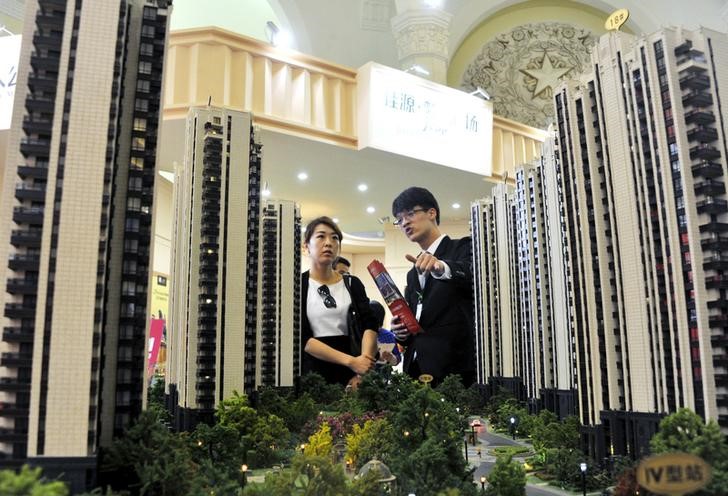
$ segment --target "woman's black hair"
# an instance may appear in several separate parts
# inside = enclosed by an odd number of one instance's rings
[[[338,236],[340,241],[342,240],[343,236],[342,232],[338,226],[330,217],[325,216],[321,216],[316,218],[309,222],[305,230],[304,237],[304,243],[308,244],[313,234],[315,229],[317,225],[323,224],[331,228]]]

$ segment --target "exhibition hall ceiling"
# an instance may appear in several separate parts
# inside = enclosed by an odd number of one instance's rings
[[[439,200],[443,221],[467,221],[470,201],[489,196],[494,184],[477,175],[372,149],[357,151],[262,129],[260,136],[263,146],[262,181],[266,182],[271,192],[271,198],[293,200],[300,203],[304,222],[320,215],[327,215],[338,218],[342,229],[349,234],[377,238],[383,231],[383,222],[391,223],[391,204],[394,197],[407,186],[417,185],[429,188]],[[166,170],[171,171],[175,163],[183,164],[184,146],[184,120],[164,120],[159,159]],[[361,183],[367,186],[366,192],[358,190]],[[308,175],[304,181],[298,178],[301,173]],[[374,212],[368,212],[367,207],[374,207]],[[459,204],[460,208],[454,208],[452,204]]]
[[[703,8],[697,9],[680,0],[577,1],[559,0],[534,0],[523,2],[508,0],[442,0],[439,7],[451,14],[449,49],[451,59],[448,81],[451,86],[465,88],[482,86],[492,93],[496,114],[544,129],[552,116],[552,90],[560,76],[575,76],[589,64],[588,50],[604,31],[603,24],[607,14],[619,8],[630,8],[632,18],[623,29],[634,32],[647,32],[669,23],[706,24],[721,30],[723,0],[699,0]],[[262,137],[265,150],[263,176],[274,197],[295,200],[301,204],[304,220],[323,214],[339,217],[344,231],[377,236],[383,226],[376,220],[389,215],[392,197],[409,184],[431,187],[440,199],[444,220],[466,220],[470,201],[488,195],[492,184],[475,175],[372,150],[357,152],[264,130]],[[220,0],[201,9],[195,0],[176,0],[172,22],[182,27],[200,27],[213,24],[266,41],[265,17],[291,32],[293,49],[355,69],[371,60],[398,68],[397,44],[392,33],[391,19],[405,7],[433,5],[433,0],[280,0],[235,2]],[[169,169],[179,149],[163,145],[162,166]],[[231,22],[242,9],[251,12],[247,24]],[[309,175],[305,182],[296,178],[302,171]],[[356,186],[367,183],[368,191],[360,192]],[[370,206],[376,208],[373,214],[365,210]],[[177,11],[184,19],[176,21]],[[205,10],[197,17],[195,10]]]
[[[228,0],[236,5],[231,9],[225,0],[214,0],[202,3],[197,0],[174,0],[175,9],[186,9],[188,5],[197,6],[206,13],[200,19],[216,16],[221,26],[238,11],[259,10],[268,7],[280,22],[280,26],[290,30],[296,50],[343,65],[356,68],[371,60],[394,67],[398,66],[397,49],[391,28],[391,17],[396,16],[398,6],[420,5],[424,7],[439,3],[441,9],[453,15],[450,24],[449,50],[451,57],[466,40],[484,23],[509,9],[526,17],[528,9],[537,8],[551,9],[553,13],[544,15],[539,21],[563,21],[567,10],[610,13],[623,7],[630,10],[630,19],[625,28],[636,33],[654,31],[665,25],[683,24],[693,28],[700,25],[724,31],[727,27],[724,19],[726,7],[726,0],[531,0],[527,1],[509,0],[268,0]],[[252,36],[241,27],[232,31]],[[195,26],[200,27],[210,24],[201,21]],[[503,28],[508,31],[512,26]]]
[[[392,18],[405,9],[438,7],[451,15],[448,40],[449,62],[447,83],[456,88],[484,87],[492,94],[496,114],[537,127],[545,127],[550,117],[552,89],[559,77],[575,77],[588,63],[588,49],[602,33],[605,15],[620,8],[630,9],[630,20],[622,29],[636,33],[648,33],[666,25],[704,26],[723,31],[727,31],[728,0],[528,0],[303,0],[173,0],[172,30],[212,25],[267,41],[266,24],[269,20],[291,33],[292,49],[354,69],[370,61],[399,68],[397,44],[392,31]],[[444,219],[465,220],[470,201],[487,196],[493,184],[476,175],[372,150],[359,152],[267,131],[261,132],[265,149],[263,178],[269,185],[273,197],[297,200],[306,219],[322,214],[338,216],[345,231],[376,235],[382,230],[378,218],[390,216],[391,197],[408,185],[420,185],[432,188],[440,200]],[[163,170],[172,171],[174,162],[180,163],[184,132],[179,122],[165,121],[159,162]],[[0,0],[0,15],[19,10],[22,0]],[[369,187],[364,193],[356,188],[362,182]],[[309,175],[305,182],[297,178],[301,171]],[[366,211],[368,206],[376,208],[374,214]],[[453,203],[460,203],[460,209],[451,208]]]

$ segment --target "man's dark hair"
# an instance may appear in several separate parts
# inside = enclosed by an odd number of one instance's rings
[[[339,263],[342,263],[349,268],[351,268],[351,264],[348,259],[342,256],[338,256],[333,260],[332,265],[332,267],[336,267]]]
[[[308,244],[313,234],[315,229],[317,225],[323,224],[331,228],[338,236],[341,242],[343,238],[342,232],[335,222],[329,217],[325,216],[321,216],[310,221],[307,226],[304,235],[304,242]]]
[[[379,302],[375,300],[370,300],[369,305],[370,309],[380,328],[384,325],[385,314],[385,310],[383,306]]]
[[[394,200],[392,206],[392,213],[395,217],[400,213],[411,210],[417,207],[420,207],[426,210],[433,208],[436,210],[436,224],[440,225],[440,211],[437,201],[430,191],[421,187],[410,187],[400,193]]]

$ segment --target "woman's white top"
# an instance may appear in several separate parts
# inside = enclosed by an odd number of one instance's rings
[[[318,289],[322,284],[309,277],[309,283],[307,299],[307,315],[314,338],[348,335],[347,315],[349,307],[351,303],[351,298],[345,286],[343,279],[336,283],[328,285],[329,291],[336,302],[336,308],[326,308],[324,304],[323,297],[318,293]]]

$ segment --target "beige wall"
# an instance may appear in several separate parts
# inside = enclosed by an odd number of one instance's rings
[[[173,217],[173,201],[172,197],[173,187],[173,183],[161,176],[158,176],[155,181],[155,196],[154,207],[156,215],[154,233],[153,271],[150,272],[150,278],[154,276],[152,272],[162,273],[168,276],[171,272],[171,249]]]

